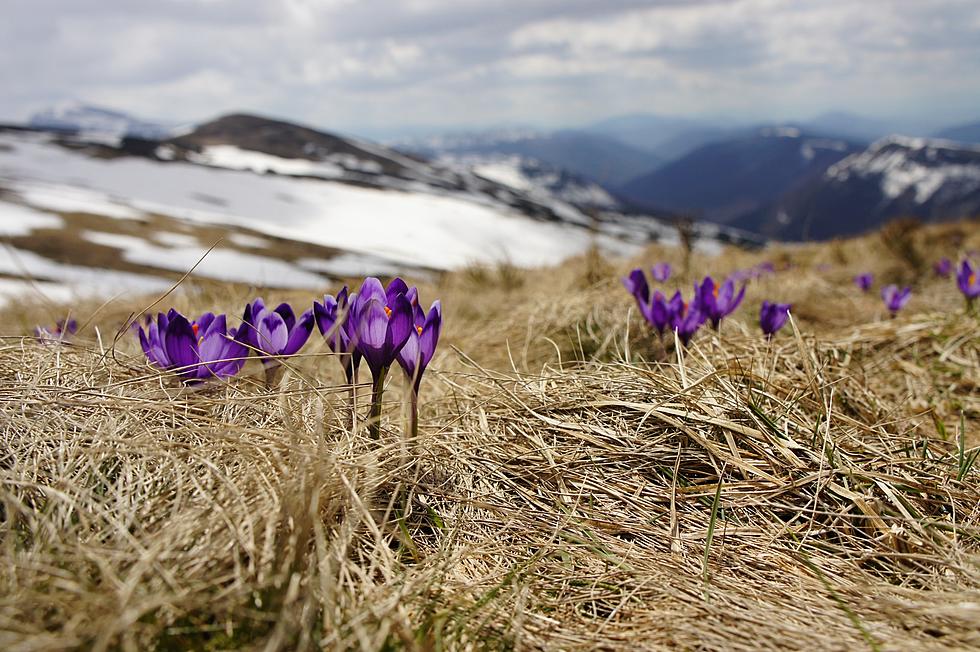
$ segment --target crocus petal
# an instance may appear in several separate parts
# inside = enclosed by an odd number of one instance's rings
[[[408,378],[412,380],[416,380],[416,374],[420,367],[421,352],[420,343],[420,337],[416,331],[410,334],[404,345],[397,355],[397,360]]]
[[[270,355],[278,355],[286,345],[289,335],[286,324],[281,316],[277,312],[264,311],[261,315],[257,324],[258,336],[258,349]]]
[[[286,325],[287,331],[291,332],[296,324],[296,318],[293,309],[287,303],[282,303],[274,309],[274,312],[278,313]]]
[[[386,303],[390,308],[395,297],[400,294],[406,294],[409,292],[409,288],[406,282],[399,277],[395,277],[388,285],[385,291]]]
[[[387,305],[387,298],[384,287],[378,278],[372,277],[367,277],[363,282],[358,293],[362,300],[366,302],[372,300],[376,300],[382,303],[382,305]]]
[[[740,291],[730,303],[727,313],[730,314],[736,310],[744,298],[746,287],[745,285],[742,285]]]
[[[212,325],[215,319],[215,315],[210,312],[206,312],[199,317],[195,322],[199,328],[197,332],[199,337],[204,335]]]
[[[161,333],[162,343],[172,368],[183,369],[183,373],[192,374],[194,366],[198,362],[197,343],[193,329],[190,323],[184,316],[178,313],[170,318],[166,332]]]
[[[651,274],[653,279],[661,283],[665,282],[670,278],[672,269],[669,263],[657,263],[651,269]]]
[[[631,271],[629,275],[622,279],[623,284],[639,303],[645,304],[649,302],[650,293],[647,281],[642,269],[637,268]]]
[[[441,310],[441,302],[437,299],[433,303],[422,329],[420,336],[421,362],[422,368],[426,367],[433,357],[441,332],[442,319]]]
[[[406,342],[410,334],[415,328],[412,306],[403,293],[396,296],[390,308],[391,312],[385,342],[385,350],[390,364]]]
[[[312,310],[308,310],[302,314],[291,331],[287,343],[281,351],[282,355],[294,355],[307,341],[312,331],[313,327],[314,319]]]

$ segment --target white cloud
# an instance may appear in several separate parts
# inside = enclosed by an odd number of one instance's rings
[[[974,0],[867,0],[740,0],[705,2],[610,0],[601,4],[590,0],[286,0],[282,2],[237,0],[130,2],[126,0],[16,0],[0,27],[0,54],[8,65],[0,68],[0,118],[24,117],[29,110],[57,99],[79,97],[158,117],[195,120],[233,109],[253,110],[336,128],[392,123],[575,122],[627,111],[736,113],[744,117],[803,116],[836,107],[873,113],[971,114],[980,103],[980,4]]]

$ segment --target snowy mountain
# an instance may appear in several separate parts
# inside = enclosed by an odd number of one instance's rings
[[[669,210],[694,213],[708,220],[723,223],[732,222],[742,215],[759,209],[789,190],[824,172],[827,167],[859,149],[856,145],[847,141],[803,131],[791,125],[759,128],[732,138],[702,146],[685,156],[625,184],[620,191],[625,198],[643,206],[657,206]]]
[[[122,138],[128,136],[150,139],[167,138],[174,128],[133,117],[118,111],[77,102],[67,102],[34,113],[29,119],[28,126],[37,129],[70,132],[85,140],[117,142]]]
[[[543,201],[559,200],[586,209],[625,210],[623,204],[600,185],[564,170],[533,159],[529,159],[516,155],[456,155],[444,154],[437,159],[438,164],[451,168],[464,170],[477,176],[524,192]]]
[[[577,130],[562,130],[551,132],[541,132],[525,129],[508,129],[482,132],[454,133],[390,142],[393,147],[432,159],[444,156],[518,156],[564,170],[607,187],[614,187],[660,164],[662,160],[656,155],[603,135]]]
[[[767,206],[735,222],[739,226],[780,238],[826,238],[857,233],[873,228],[892,218],[912,216],[931,221],[980,216],[980,147],[963,146],[949,141],[891,136],[875,142],[863,151],[851,155],[830,166],[825,173]]]

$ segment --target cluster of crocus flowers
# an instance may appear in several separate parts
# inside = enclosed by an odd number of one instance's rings
[[[670,299],[658,290],[652,292],[643,269],[633,269],[623,280],[624,287],[634,296],[641,314],[648,323],[662,337],[667,330],[674,332],[684,345],[688,345],[693,336],[703,324],[710,321],[717,330],[723,318],[735,311],[746,293],[744,284],[737,293],[734,280],[730,278],[718,285],[710,275],[700,283],[695,284],[691,302],[685,301],[680,291],[676,291]]]
[[[964,259],[958,269],[956,279],[958,288],[964,296],[967,302],[968,308],[972,308],[977,298],[980,297],[980,277],[969,261]]]
[[[36,326],[34,330],[34,335],[37,340],[43,344],[56,343],[64,343],[70,341],[76,333],[78,328],[78,323],[74,318],[58,320],[53,327],[41,326]]]
[[[272,385],[284,359],[297,354],[306,343],[315,325],[340,361],[351,390],[351,408],[356,420],[356,391],[358,367],[363,359],[371,371],[373,389],[369,427],[372,436],[380,437],[380,422],[385,379],[389,370],[396,362],[404,371],[411,387],[412,405],[412,432],[417,433],[417,400],[422,377],[435,352],[441,329],[441,303],[435,300],[427,314],[419,304],[417,289],[396,278],[386,287],[375,277],[365,279],[357,293],[350,293],[346,286],[335,296],[328,295],[297,317],[292,307],[284,303],[270,310],[260,297],[245,306],[241,327],[228,329],[226,316],[207,313],[192,321],[173,309],[137,327],[140,344],[149,362],[158,368],[176,373],[184,384],[193,385],[211,378],[229,378],[242,369],[250,353],[254,352],[265,368],[267,384]]]
[[[789,318],[789,312],[791,308],[791,304],[774,303],[764,300],[761,306],[760,313],[760,326],[763,332],[769,339],[786,324]]]
[[[148,316],[146,320],[146,330],[139,325],[138,332],[141,347],[148,360],[158,368],[176,373],[185,384],[194,385],[213,377],[221,379],[231,377],[240,371],[250,351],[244,341],[244,329],[228,329],[226,316],[204,313],[195,320],[190,320],[172,308],[167,314],[159,312],[155,321]]]
[[[350,294],[345,286],[336,297],[326,295],[322,304],[314,303],[315,320],[328,345],[338,356],[352,390],[352,411],[356,413],[356,385],[360,360],[365,361],[372,375],[372,398],[368,426],[373,437],[380,437],[380,422],[385,379],[392,365],[397,361],[411,384],[411,427],[413,435],[417,433],[417,402],[422,376],[434,354],[441,330],[441,303],[435,300],[427,315],[419,304],[417,288],[409,288],[401,278],[393,279],[386,288],[377,278],[367,278],[357,293]]]
[[[881,296],[884,303],[893,318],[897,315],[897,314],[908,302],[911,296],[911,287],[898,288],[896,285],[887,285],[881,289]]]

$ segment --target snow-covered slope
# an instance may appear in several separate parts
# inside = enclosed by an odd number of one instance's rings
[[[872,143],[866,150],[851,155],[828,167],[825,173],[805,186],[784,196],[763,211],[749,217],[740,225],[746,228],[756,228],[769,235],[792,238],[807,237],[825,238],[856,233],[875,227],[892,218],[913,216],[927,221],[980,216],[980,149],[943,140],[890,136]]]
[[[545,163],[517,155],[491,154],[450,155],[446,154],[436,159],[440,164],[470,172],[478,176],[526,193],[543,201],[561,201],[575,206],[611,210],[624,210],[623,204],[600,185]]]
[[[676,228],[652,216],[624,211],[599,187],[542,165],[519,165],[510,160],[483,161],[474,165],[434,163],[371,143],[255,116],[232,114],[163,141],[128,138],[115,145],[41,131],[0,128],[0,234],[13,246],[12,257],[36,263],[39,256],[50,260],[35,273],[29,265],[20,272],[50,284],[67,284],[74,274],[68,267],[62,276],[54,265],[104,267],[157,285],[171,281],[196,265],[193,276],[271,287],[327,287],[331,278],[368,274],[421,273],[503,261],[522,266],[550,265],[596,245],[612,253],[632,253],[651,240],[676,241]],[[714,248],[738,234],[701,231],[702,247]],[[1,275],[18,276],[8,268]]]
[[[167,138],[171,134],[172,128],[159,124],[136,118],[119,111],[90,105],[75,101],[71,101],[56,105],[34,113],[29,119],[28,126],[38,129],[62,131],[75,133],[79,138],[100,142],[116,143],[125,136],[153,139]]]
[[[930,202],[941,189],[947,197],[967,195],[980,189],[980,147],[973,148],[948,141],[892,136],[873,143],[866,151],[851,156],[828,168],[826,176],[829,180],[845,183],[853,179],[877,183],[885,201],[908,197],[916,204],[922,205]]]

